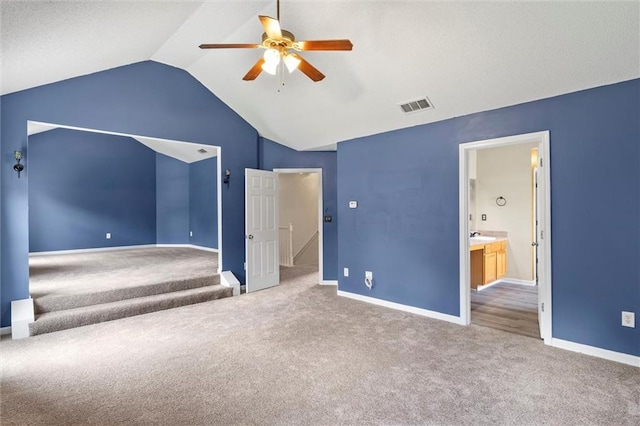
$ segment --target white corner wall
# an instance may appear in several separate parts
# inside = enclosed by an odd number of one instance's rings
[[[508,231],[507,264],[507,278],[522,280],[533,280],[531,236],[532,206],[531,169],[531,149],[536,147],[536,144],[524,144],[495,148],[477,150],[476,179],[476,228],[479,232],[486,231]],[[505,206],[499,207],[496,203],[496,198],[503,196],[507,202]],[[487,221],[480,220],[482,213],[487,215]]]
[[[280,217],[279,221],[281,226],[287,226],[288,222],[293,224],[293,255],[296,256],[305,245],[315,234],[318,230],[318,200],[319,182],[317,173],[281,173],[279,176],[279,207]],[[316,244],[315,253],[315,258],[318,258],[318,250]]]

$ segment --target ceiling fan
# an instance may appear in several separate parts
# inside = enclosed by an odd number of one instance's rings
[[[202,44],[198,47],[205,49],[236,48],[259,48],[266,49],[263,57],[258,60],[242,79],[246,81],[254,80],[263,71],[275,75],[281,62],[283,62],[289,72],[293,72],[297,68],[314,82],[321,81],[326,76],[302,57],[296,51],[351,51],[353,46],[349,39],[296,41],[294,34],[281,28],[280,23],[280,1],[277,0],[277,19],[266,16],[260,15],[259,19],[265,31],[262,36],[262,44],[224,43]]]

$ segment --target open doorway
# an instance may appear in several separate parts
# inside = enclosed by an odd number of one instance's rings
[[[290,275],[314,277],[318,282],[322,282],[323,248],[323,230],[322,169],[308,168],[310,169],[275,169],[279,178],[279,240],[281,273],[285,279]]]
[[[30,164],[29,207],[30,294],[34,301],[37,318],[31,329],[32,335],[156,310],[225,297],[229,290],[219,288],[222,248],[220,173],[220,148],[213,146],[44,123],[28,122]]]
[[[536,142],[478,149],[469,152],[469,205],[471,304],[471,323],[535,338],[540,337],[537,303],[537,288],[534,277],[535,270],[531,260],[534,249],[532,245],[532,231],[534,223],[534,187],[532,183],[532,150],[537,149]]]
[[[548,132],[537,133],[469,143],[460,145],[460,280],[461,318],[465,324],[473,323],[529,336],[543,338],[547,344],[551,339],[550,213],[548,157]]]

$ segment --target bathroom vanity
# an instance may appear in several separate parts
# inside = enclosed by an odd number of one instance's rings
[[[476,289],[480,286],[486,285],[506,276],[507,260],[507,242],[506,238],[479,237],[474,237],[470,239],[470,284],[472,289]]]

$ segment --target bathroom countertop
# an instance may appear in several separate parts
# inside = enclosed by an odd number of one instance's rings
[[[485,248],[485,245],[490,244],[497,242],[505,241],[508,239],[505,237],[498,237],[494,239],[496,240],[487,241],[471,242],[470,240],[470,251],[472,251],[481,250]]]

